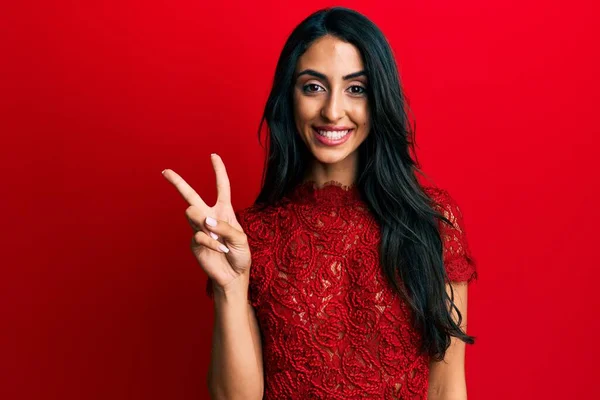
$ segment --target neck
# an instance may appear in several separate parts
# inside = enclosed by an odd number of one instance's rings
[[[331,164],[329,163],[324,163],[314,158],[308,171],[304,177],[304,181],[314,181],[319,186],[323,186],[326,182],[335,181],[345,186],[349,186],[354,184],[356,180],[357,160],[357,156],[355,152],[339,162]]]

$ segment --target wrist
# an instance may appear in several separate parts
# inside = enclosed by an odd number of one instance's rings
[[[213,292],[215,300],[224,300],[229,301],[244,300],[244,303],[248,296],[249,285],[249,281],[248,277],[245,273],[239,275],[239,276],[224,286],[217,285],[214,281],[212,282],[213,288]]]

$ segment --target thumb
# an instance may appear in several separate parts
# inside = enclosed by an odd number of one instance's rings
[[[209,216],[205,220],[205,226],[208,231],[212,232],[222,238],[231,246],[245,246],[247,243],[247,239],[246,234],[242,231],[237,229],[230,224],[226,221],[216,219]]]

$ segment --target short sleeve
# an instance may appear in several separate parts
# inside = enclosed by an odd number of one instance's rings
[[[457,203],[445,190],[437,189],[435,192],[434,200],[438,203],[437,210],[453,224],[451,225],[442,220],[439,220],[439,227],[443,245],[443,259],[444,265],[449,281],[456,282],[465,282],[470,283],[478,278],[477,268],[476,263],[471,253],[468,242],[462,213]]]

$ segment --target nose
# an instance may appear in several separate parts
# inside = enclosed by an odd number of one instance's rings
[[[334,122],[340,120],[344,115],[345,110],[344,109],[345,105],[344,104],[343,94],[339,94],[334,91],[331,91],[321,110],[321,116],[329,121]]]

